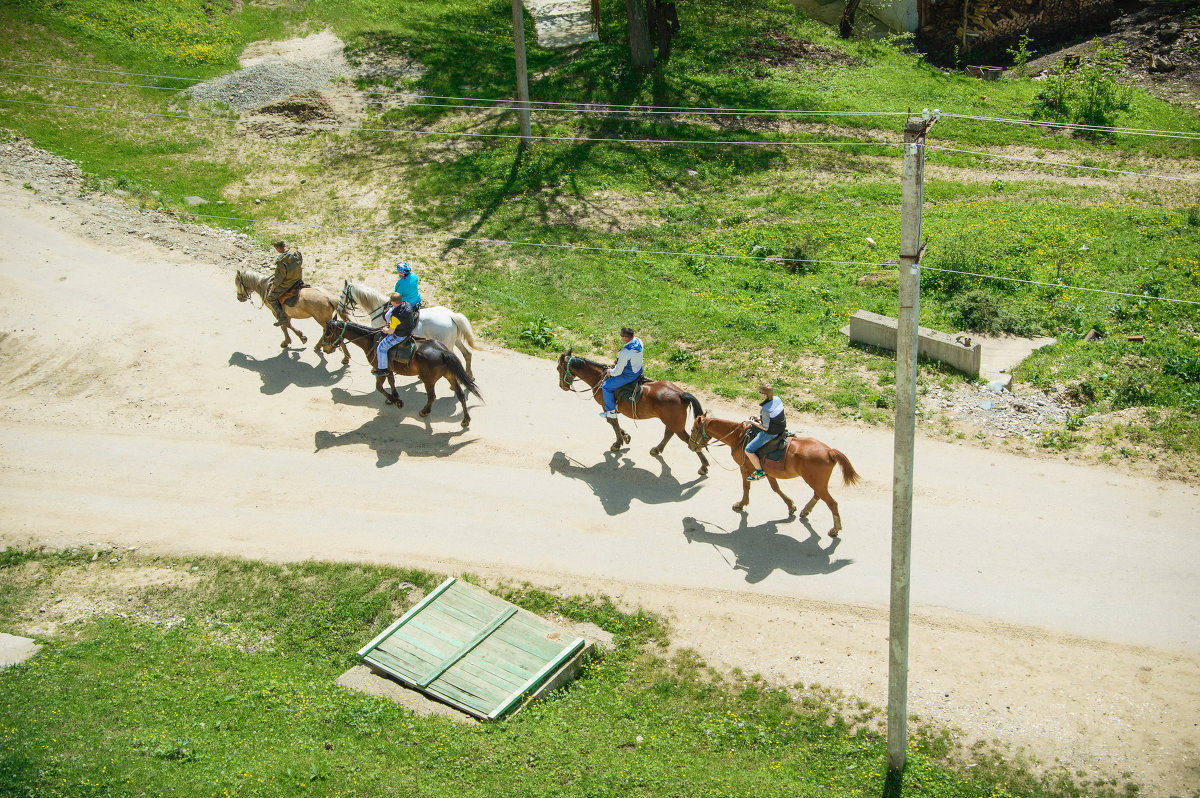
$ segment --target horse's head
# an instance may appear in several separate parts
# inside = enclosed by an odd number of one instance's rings
[[[323,334],[320,343],[321,350],[327,354],[332,353],[337,347],[341,345],[345,337],[347,328],[347,323],[335,318],[331,318],[324,326]]]
[[[573,348],[561,354],[558,360],[557,367],[560,389],[567,391],[572,390],[571,385],[576,376],[570,372],[570,364]]]
[[[349,319],[349,314],[357,307],[357,302],[354,295],[353,284],[348,279],[344,281],[344,286],[340,294],[339,300],[336,311],[343,319]]]
[[[707,446],[712,436],[708,433],[707,427],[708,417],[702,414],[695,416],[692,428],[689,435],[688,444],[690,449],[695,452],[698,452]]]
[[[237,290],[237,301],[244,302],[248,300],[250,294],[250,290],[246,284],[245,278],[242,271],[238,270],[235,274],[235,283]]]

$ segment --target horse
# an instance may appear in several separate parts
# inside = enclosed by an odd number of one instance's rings
[[[287,319],[282,327],[284,338],[280,348],[288,348],[291,343],[289,330],[297,335],[303,344],[307,344],[307,339],[303,333],[291,326],[290,319],[314,318],[323,327],[335,314],[337,306],[334,300],[319,287],[305,286],[299,293],[293,306],[284,301],[282,306]],[[250,270],[239,269],[236,273],[235,280],[238,302],[246,302],[251,292],[257,293],[265,306],[271,278]],[[350,359],[348,350],[343,344],[343,365],[348,364]],[[319,341],[312,351],[320,352],[321,345]]]
[[[421,307],[414,336],[438,341],[451,350],[457,348],[461,352],[467,374],[473,377],[471,348],[478,349],[470,322],[463,314],[455,312],[444,306]],[[338,315],[350,322],[352,313],[360,306],[374,321],[381,317],[388,304],[388,297],[367,287],[355,284],[346,279],[337,306]]]
[[[403,408],[403,402],[396,391],[394,375],[417,376],[426,387],[427,401],[419,416],[429,416],[435,397],[435,383],[443,377],[450,383],[463,410],[462,428],[468,428],[470,421],[466,394],[463,389],[482,398],[474,381],[454,354],[439,342],[426,339],[414,339],[414,353],[408,363],[389,362],[389,374],[376,377],[376,390],[385,396],[387,403]],[[363,348],[371,365],[375,367],[378,330],[351,322],[331,318],[326,323],[320,344],[325,352],[331,352],[339,345],[344,347],[347,341]],[[383,388],[385,378],[390,388],[390,393]]]
[[[658,418],[666,426],[666,432],[661,442],[649,451],[652,456],[658,457],[674,434],[688,444],[686,432],[687,413],[690,406],[696,418],[704,414],[697,398],[672,383],[660,380],[644,382],[641,397],[635,407],[627,400],[621,400],[616,407],[620,413],[634,419]],[[588,385],[595,400],[603,407],[603,399],[600,388],[607,375],[607,365],[572,355],[572,349],[560,355],[557,366],[560,389],[571,392],[573,382],[577,377]],[[609,421],[616,435],[616,441],[609,450],[614,453],[632,440],[620,426],[618,419],[612,417]],[[694,449],[701,462],[700,477],[708,473],[708,462],[702,450]]]
[[[787,504],[789,517],[796,514],[796,505],[780,489],[777,480],[800,476],[814,491],[813,496],[800,513],[800,517],[807,517],[819,499],[824,501],[832,513],[834,525],[828,534],[835,539],[842,528],[837,503],[828,492],[828,484],[835,465],[841,465],[844,485],[854,485],[862,479],[844,454],[813,438],[801,437],[789,437],[781,469],[777,470],[763,462],[769,485]],[[733,511],[742,512],[749,502],[750,482],[746,479],[754,470],[744,452],[744,441],[751,424],[714,418],[702,414],[695,417],[688,444],[695,451],[701,451],[713,438],[728,445],[734,460],[739,466],[742,479],[743,495],[741,501],[733,505]]]

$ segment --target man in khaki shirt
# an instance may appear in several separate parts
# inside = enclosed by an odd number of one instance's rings
[[[302,282],[302,254],[297,250],[290,250],[284,240],[277,240],[272,244],[278,254],[275,260],[275,269],[271,289],[267,296],[268,303],[277,320],[274,326],[282,326],[287,323],[287,317],[280,302],[280,297],[292,288]]]

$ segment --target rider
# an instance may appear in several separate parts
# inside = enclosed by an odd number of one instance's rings
[[[755,454],[764,444],[787,431],[783,401],[775,396],[772,388],[766,384],[760,384],[759,393],[763,399],[759,418],[751,417],[748,422],[759,431],[755,437],[745,448],[746,458],[754,468],[754,472],[747,476],[747,481],[755,481],[765,476],[759,457]]]
[[[421,298],[418,288],[418,278],[413,271],[410,263],[406,261],[397,264],[396,268],[399,278],[395,284],[394,291],[402,295],[403,299],[410,304],[414,312],[419,312],[422,304]]]
[[[630,327],[622,327],[620,334],[624,345],[620,351],[615,365],[607,371],[609,375],[602,385],[604,410],[601,415],[606,418],[617,418],[616,406],[614,392],[622,386],[635,381],[643,375],[643,344]]]
[[[375,376],[385,376],[389,373],[388,364],[389,351],[393,346],[402,343],[410,337],[415,327],[413,308],[403,298],[400,293],[391,293],[389,305],[384,314],[384,322],[388,331],[377,346],[376,368],[372,371]]]
[[[280,297],[302,282],[302,255],[299,250],[290,250],[284,240],[278,240],[272,243],[274,248],[278,254],[275,260],[275,269],[270,291],[267,296],[267,302],[276,318],[275,326],[284,326],[289,322],[280,301]]]

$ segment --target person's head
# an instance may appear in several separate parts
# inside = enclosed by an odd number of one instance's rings
[[[280,253],[284,252],[288,248],[284,240],[280,239],[273,242],[272,246]]]
[[[634,332],[632,328],[626,326],[621,328],[620,335],[623,341],[627,343],[632,340],[634,336]]]
[[[395,268],[396,272],[401,276],[406,276],[412,274],[412,268],[409,262],[405,261],[397,264]]]
[[[401,294],[397,292],[394,292],[390,295],[389,300],[392,306],[399,306],[403,300],[403,298]]]
[[[774,398],[774,392],[772,387],[765,383],[760,383],[758,388],[760,395],[765,401]]]

